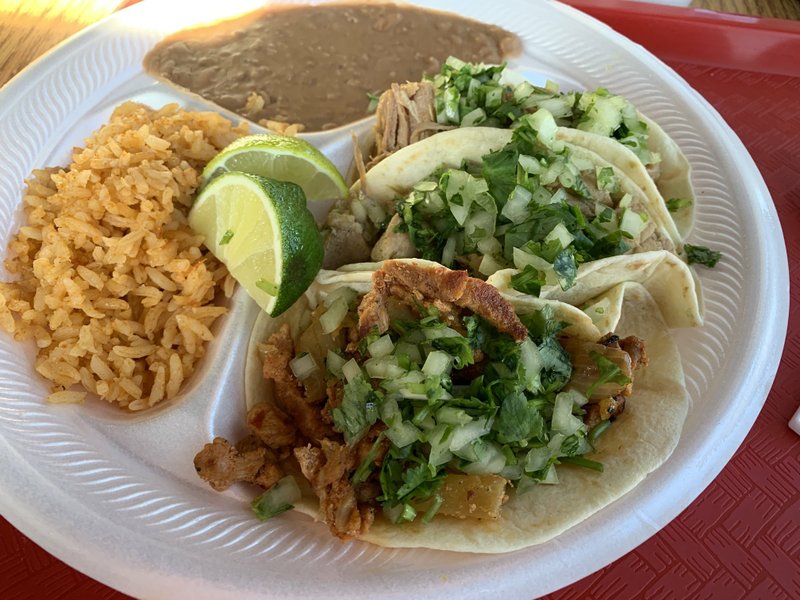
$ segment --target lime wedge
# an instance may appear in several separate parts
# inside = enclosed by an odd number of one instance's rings
[[[225,264],[231,274],[264,311],[273,316],[279,315],[293,304],[307,289],[322,265],[323,253],[322,240],[301,188],[295,184],[237,172],[229,172],[214,178],[198,195],[189,214],[189,225],[197,232],[205,236],[205,246]]]
[[[343,178],[334,165],[315,147],[302,139],[278,135],[260,134],[240,138],[225,148],[213,159],[207,165],[202,174],[202,182],[207,183],[223,173],[233,171],[242,172],[278,180],[292,182],[300,185],[309,201],[334,200],[345,197],[348,193],[348,189]]]

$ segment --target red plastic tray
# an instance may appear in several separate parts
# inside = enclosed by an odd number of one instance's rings
[[[778,210],[787,244],[792,292],[788,335],[778,375],[762,412],[736,455],[702,495],[668,526],[639,547],[602,570],[547,597],[553,600],[581,599],[682,598],[733,600],[741,598],[800,599],[800,438],[788,428],[788,422],[800,402],[800,234],[800,23],[729,15],[614,0],[566,0],[570,4],[602,20],[665,60],[713,105],[740,136],[762,172]],[[0,518],[0,599],[44,598],[57,599],[128,598],[68,567],[30,541]]]

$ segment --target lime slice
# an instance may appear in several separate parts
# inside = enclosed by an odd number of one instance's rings
[[[345,197],[348,193],[348,189],[343,178],[334,165],[315,147],[302,139],[278,135],[260,134],[240,138],[225,148],[213,159],[207,165],[202,174],[202,180],[206,183],[225,172],[237,171],[283,181],[288,181],[300,185],[309,201],[334,200]]]
[[[323,253],[322,240],[301,188],[295,184],[237,172],[229,172],[214,178],[198,195],[189,214],[189,225],[197,232],[205,236],[205,246],[225,264],[231,274],[264,311],[273,316],[279,315],[293,304],[307,289],[322,265]]]

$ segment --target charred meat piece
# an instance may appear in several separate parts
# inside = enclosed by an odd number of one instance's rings
[[[642,366],[647,366],[649,361],[645,349],[645,342],[636,336],[630,336],[619,340],[619,347],[631,357],[631,366],[634,370]]]
[[[485,319],[500,331],[511,335],[518,343],[527,338],[528,332],[509,303],[502,297],[496,288],[481,280],[469,277],[465,271],[452,271],[444,267],[432,267],[398,261],[387,261],[373,276],[373,285],[359,306],[359,334],[364,338],[375,326],[380,334],[389,329],[389,317],[388,302],[390,297],[397,298],[412,306],[439,300],[469,310]]]
[[[226,440],[218,436],[212,443],[206,444],[202,450],[195,456],[194,463],[199,476],[217,491],[223,491],[235,483],[241,481],[252,483],[268,488],[275,484],[283,475],[275,457],[267,448],[257,448],[241,453]]]
[[[621,395],[618,396],[605,398],[595,403],[585,405],[586,413],[584,416],[584,422],[589,430],[590,430],[604,420],[612,420],[623,412],[625,405],[625,397]]]
[[[632,389],[632,383],[634,366],[630,354],[621,348],[617,336],[610,337],[606,336],[597,343],[573,338],[563,338],[559,341],[563,347],[570,355],[573,366],[572,376],[569,383],[570,387],[584,393],[597,381],[600,374],[597,364],[593,357],[595,353],[612,362],[619,368],[621,372],[630,382],[626,384],[609,381],[595,388],[589,398],[590,402],[609,397],[620,395],[630,396]],[[644,356],[644,342],[636,338],[627,338],[629,346],[640,352],[639,356]]]
[[[261,403],[254,406],[248,411],[246,420],[249,431],[268,447],[275,449],[297,445],[297,430],[291,419],[276,406],[268,403]]]
[[[301,383],[297,379],[292,372],[289,363],[294,357],[294,344],[291,337],[288,324],[284,324],[281,328],[270,337],[265,345],[263,368],[263,376],[274,381],[275,397],[284,411],[290,416],[301,433],[310,440],[317,441],[334,434],[332,428],[323,421],[319,410],[306,400]]]

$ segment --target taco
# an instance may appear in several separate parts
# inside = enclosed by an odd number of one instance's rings
[[[398,149],[443,129],[475,126],[513,128],[520,117],[543,108],[552,113],[560,127],[559,138],[594,151],[626,173],[650,198],[654,209],[664,220],[663,225],[677,245],[688,236],[693,223],[695,198],[691,183],[689,163],[674,140],[656,123],[638,111],[630,101],[603,88],[592,91],[559,92],[558,86],[550,82],[544,87],[534,86],[523,77],[501,65],[469,64],[450,56],[433,80],[394,85],[382,95],[378,104],[375,143],[371,162],[375,163]]]
[[[465,128],[442,132],[397,151],[362,175],[345,206],[330,214],[326,236],[326,266],[331,267],[368,258],[344,253],[344,248],[369,248],[372,260],[418,257],[469,270],[485,278],[501,268],[532,266],[558,279],[565,290],[572,285],[579,264],[605,257],[654,250],[679,251],[655,213],[646,194],[617,168],[592,151],[557,139],[557,126],[549,112],[542,110],[522,117],[514,130],[490,128]],[[347,227],[341,211],[348,213],[357,227]]]
[[[621,312],[615,335],[602,336],[583,312],[564,303],[516,295],[510,298],[489,283],[423,260],[386,261],[377,271],[322,272],[303,298],[277,320],[262,314],[254,328],[246,373],[250,437],[234,446],[219,437],[205,447],[194,460],[200,475],[218,490],[243,479],[269,488],[252,503],[257,515],[267,518],[293,507],[326,523],[334,535],[395,547],[421,547],[470,552],[504,552],[547,541],[623,495],[667,459],[676,445],[688,407],[679,357],[657,307],[639,284],[620,284]]]

